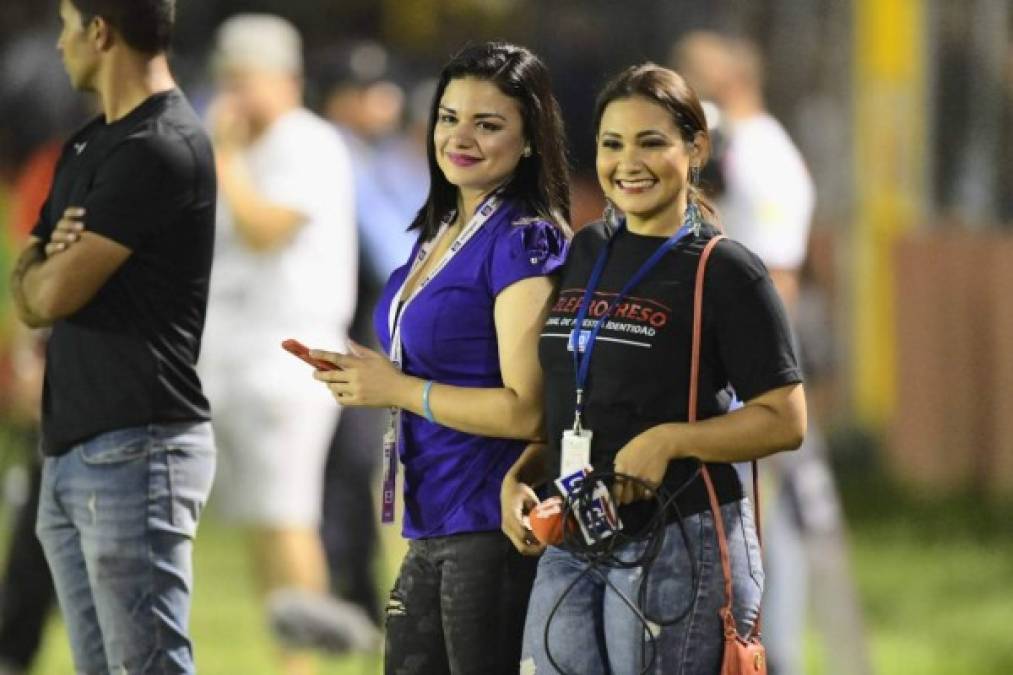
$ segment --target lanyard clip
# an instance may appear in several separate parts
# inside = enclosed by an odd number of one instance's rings
[[[575,417],[573,429],[574,433],[579,435],[582,431],[582,419],[581,421],[583,402],[583,389],[579,388],[576,391],[576,400]]]

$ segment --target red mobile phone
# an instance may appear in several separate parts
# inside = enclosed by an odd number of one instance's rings
[[[284,349],[313,367],[319,370],[338,370],[337,366],[329,362],[313,358],[310,354],[310,349],[295,339],[286,339],[280,344]]]

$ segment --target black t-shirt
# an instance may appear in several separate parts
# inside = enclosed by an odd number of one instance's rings
[[[663,258],[616,308],[601,330],[593,352],[585,395],[584,426],[594,432],[590,459],[597,470],[610,471],[616,453],[639,433],[665,422],[687,422],[694,286],[700,253],[717,231],[705,225],[699,237],[688,236]],[[701,420],[727,413],[733,391],[745,402],[769,390],[801,381],[786,314],[765,267],[759,259],[739,243],[727,239],[717,244],[709,259],[705,279],[697,419]],[[575,237],[561,276],[560,290],[540,338],[540,358],[545,376],[546,419],[551,475],[559,475],[561,434],[574,422],[575,390],[573,355],[568,349],[568,339],[591,272],[610,231],[601,221],[587,225]],[[667,238],[634,234],[624,229],[617,237],[592,301],[584,329],[589,329],[620,290]],[[708,464],[721,504],[742,498],[742,487],[731,464]],[[682,517],[709,509],[709,504],[703,480],[698,477],[675,500]],[[694,459],[671,461],[662,484],[670,495],[691,478],[698,465]],[[627,528],[638,528],[655,509],[653,500],[624,506],[619,512]]]
[[[153,95],[124,117],[108,125],[100,116],[74,135],[64,147],[48,197],[32,234],[45,242],[67,207],[85,207],[85,229],[124,245],[133,252],[91,300],[75,314],[54,323],[48,345],[43,399],[42,446],[46,455],[62,454],[75,444],[106,431],[145,424],[210,419],[210,410],[195,369],[204,323],[213,249],[216,184],[212,148],[199,119],[181,92],[174,90]]]

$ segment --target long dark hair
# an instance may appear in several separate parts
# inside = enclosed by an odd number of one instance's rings
[[[558,102],[552,93],[548,70],[542,61],[526,48],[504,42],[489,42],[465,47],[443,67],[432,102],[428,128],[427,151],[430,179],[430,191],[427,199],[412,223],[411,229],[419,229],[421,238],[428,242],[436,233],[442,218],[457,205],[457,188],[447,180],[437,163],[434,136],[441,98],[451,80],[469,77],[492,82],[503,94],[519,101],[524,127],[523,131],[532,151],[530,156],[521,158],[515,172],[504,187],[504,196],[521,203],[532,213],[567,230],[570,215],[569,176],[564,128]]]
[[[710,148],[710,139],[704,111],[695,92],[678,73],[653,63],[649,62],[627,68],[608,82],[597,97],[594,121],[596,133],[600,131],[601,120],[606,107],[615,100],[636,97],[642,97],[657,104],[669,112],[684,141],[691,144],[697,133],[702,133],[706,141],[706,149]],[[718,225],[717,210],[698,186],[687,180],[689,201],[696,204],[708,219]],[[707,157],[703,156],[701,166],[706,163]]]

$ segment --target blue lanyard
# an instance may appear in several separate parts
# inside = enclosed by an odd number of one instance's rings
[[[683,225],[677,232],[663,243],[626,283],[611,302],[607,309],[586,334],[586,338],[581,340],[584,335],[583,326],[588,313],[594,293],[601,280],[612,247],[617,238],[627,228],[624,220],[618,229],[609,239],[599,256],[593,269],[575,319],[576,323],[570,335],[569,342],[573,355],[576,384],[576,404],[575,427],[579,432],[585,403],[584,394],[587,382],[592,354],[599,332],[614,310],[634,287],[638,285],[659,262],[668,253],[685,237],[694,231],[696,218],[695,208],[689,206]]]

